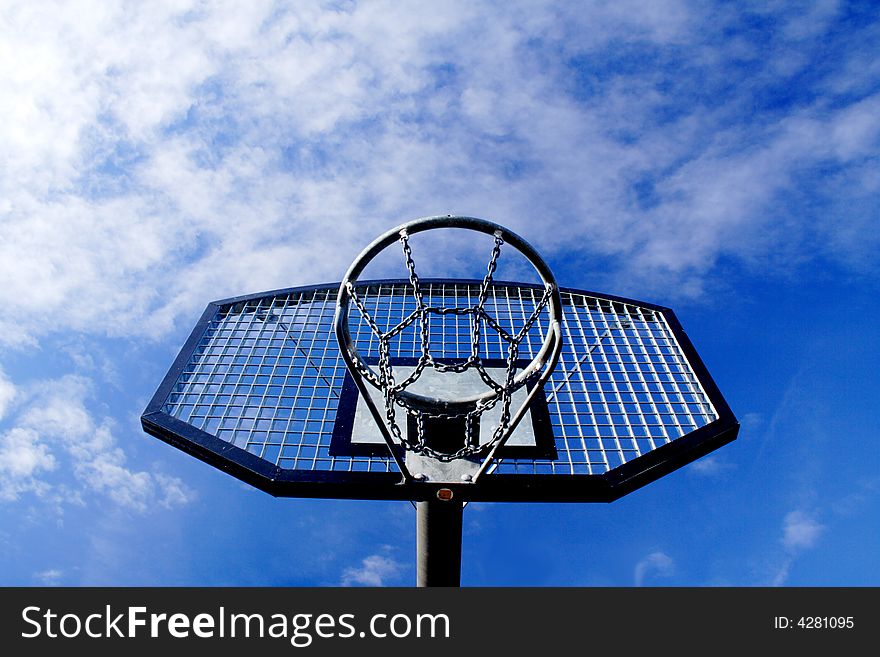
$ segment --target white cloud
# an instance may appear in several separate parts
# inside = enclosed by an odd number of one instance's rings
[[[34,578],[43,586],[57,586],[63,576],[63,572],[58,569],[49,569],[34,574]]]
[[[13,501],[29,491],[49,499],[53,489],[64,488],[69,499],[81,500],[84,492],[98,494],[125,508],[145,512],[157,506],[168,508],[185,504],[192,498],[192,492],[179,479],[164,474],[133,470],[126,465],[126,457],[113,434],[111,420],[107,418],[97,421],[88,407],[92,385],[90,380],[80,376],[66,376],[59,379],[43,381],[32,385],[23,394],[24,400],[22,409],[13,419],[14,427],[0,436],[0,500]],[[68,472],[73,472],[75,483],[64,479]]]
[[[89,441],[97,441],[106,440],[106,436],[93,434],[93,421],[91,415],[85,406],[85,400],[89,392],[90,381],[84,377],[69,375],[58,379],[39,382],[32,387],[27,405],[21,413],[18,420],[19,424],[42,434],[67,439],[83,437]],[[86,446],[70,439],[69,448],[78,452]]]
[[[359,567],[345,569],[342,578],[342,586],[368,586],[377,587],[387,585],[388,581],[397,579],[402,569],[402,565],[393,559],[382,555],[372,555],[363,559]]]
[[[121,506],[145,512],[155,496],[153,475],[146,472],[133,472],[124,467],[124,457],[120,449],[97,452],[91,458],[76,463],[75,470],[78,478],[94,491],[102,493]]]
[[[813,516],[803,510],[794,510],[785,516],[783,524],[783,533],[782,542],[787,551],[793,552],[811,548],[815,545],[824,530],[824,526],[819,523]]]
[[[788,579],[792,566],[794,563],[794,557],[789,555],[782,562],[778,567],[774,576],[773,577],[771,585],[775,587],[779,587],[784,586]]]
[[[741,416],[740,421],[743,431],[747,431],[750,432],[759,430],[765,423],[765,419],[761,413],[753,412],[747,412]]]
[[[687,103],[672,122],[658,123],[656,113],[676,101],[676,88],[662,93],[668,74],[650,54],[691,47],[697,76],[725,76],[724,65],[739,56],[732,43],[704,44],[704,27],[738,18],[670,0],[636,11],[627,3],[547,7],[506,2],[503,9],[471,3],[370,3],[327,9],[320,3],[160,3],[145,7],[114,3],[8,3],[0,18],[0,113],[0,147],[13,154],[0,176],[4,237],[0,245],[0,303],[14,319],[2,340],[20,346],[48,331],[68,329],[117,335],[162,335],[210,298],[336,278],[364,242],[396,221],[437,212],[457,211],[489,216],[522,231],[550,251],[579,245],[617,258],[626,274],[644,281],[675,279],[698,292],[700,276],[721,256],[773,252],[773,244],[810,228],[774,234],[768,205],[793,184],[792,173],[827,159],[846,165],[876,149],[876,96],[834,111],[809,108],[805,116],[744,127],[731,109]],[[813,16],[783,13],[796,38],[823,28],[834,12],[832,7]],[[644,50],[645,67],[616,69],[607,44]],[[639,209],[632,203],[631,186],[640,179],[655,185],[658,207]],[[843,255],[859,246],[852,239],[826,243]],[[602,73],[586,92],[579,77]],[[752,149],[731,148],[744,140],[755,142]]]
[[[644,585],[649,578],[660,577],[666,578],[674,574],[675,570],[675,564],[674,560],[663,552],[657,551],[649,554],[637,563],[634,570],[634,582],[636,587],[640,587]]]
[[[840,11],[840,0],[817,0],[808,4],[805,13],[797,13],[789,17],[783,29],[786,35],[797,40],[819,34],[825,30],[829,21]]]
[[[47,486],[41,479],[43,473],[54,470],[58,463],[46,444],[41,443],[38,433],[28,428],[15,427],[0,435],[0,501],[15,501],[22,493],[33,492],[41,495],[46,492]]]
[[[196,496],[196,492],[191,489],[179,478],[159,473],[153,473],[152,477],[155,484],[155,489],[157,494],[156,503],[163,508],[169,509],[188,504],[194,500]]]
[[[16,395],[16,387],[5,375],[2,369],[0,369],[0,421],[5,416],[13,401]]]
[[[797,508],[784,516],[782,527],[782,536],[780,540],[785,551],[785,555],[772,578],[772,586],[784,586],[787,582],[792,568],[798,557],[805,551],[814,547],[825,530],[825,526],[819,523],[814,514]]]
[[[726,472],[735,469],[735,465],[725,461],[719,456],[715,454],[711,454],[700,459],[692,463],[689,467],[689,471],[702,476],[712,477],[721,475]]]

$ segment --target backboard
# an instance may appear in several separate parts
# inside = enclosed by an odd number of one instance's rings
[[[339,283],[264,292],[210,303],[141,418],[144,429],[149,433],[275,496],[419,501],[431,498],[437,491],[429,482],[405,481],[345,365],[332,330]],[[478,484],[445,483],[463,501],[610,502],[710,452],[737,437],[738,423],[671,309],[649,303],[576,289],[560,288],[563,312],[561,354],[552,375],[535,395],[527,413]],[[358,280],[355,290],[372,315],[389,327],[400,323],[415,309],[410,280]],[[485,308],[504,328],[522,326],[542,296],[540,285],[494,281]],[[421,282],[427,299],[467,306],[480,292],[480,280],[426,279]],[[435,328],[434,336],[452,356],[466,356],[471,347],[469,318],[450,313]],[[390,358],[401,371],[414,366],[420,350],[414,325],[399,334]],[[528,328],[519,356],[525,364],[539,350],[548,327],[541,316]],[[486,333],[480,347],[488,371],[504,362],[507,352],[503,341]],[[376,337],[369,329],[352,327],[352,339],[367,363],[377,355]],[[434,374],[423,385],[444,388],[443,374]]]

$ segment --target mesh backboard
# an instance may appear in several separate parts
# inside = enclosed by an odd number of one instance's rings
[[[432,492],[417,481],[403,484],[397,467],[351,382],[332,329],[338,284],[283,290],[211,303],[142,418],[145,430],[277,496],[419,500]],[[529,413],[480,482],[455,489],[463,499],[497,501],[610,501],[661,476],[734,439],[739,426],[671,310],[651,304],[563,288],[562,353],[553,374],[533,402]],[[399,323],[417,308],[407,281],[367,281],[356,286],[369,312],[386,329]],[[541,286],[494,282],[485,308],[500,326],[513,333],[528,319],[542,295]],[[431,321],[432,350],[452,358],[466,358],[472,349],[470,317],[450,315]],[[479,281],[422,281],[428,304],[470,306],[479,291]],[[392,363],[403,371],[420,355],[419,329],[414,323],[392,343]],[[505,362],[508,344],[485,326],[480,355],[487,364]],[[521,343],[519,358],[527,363],[542,345],[547,319],[540,315]],[[365,324],[352,321],[350,327],[357,348],[367,361],[378,353],[377,339]]]

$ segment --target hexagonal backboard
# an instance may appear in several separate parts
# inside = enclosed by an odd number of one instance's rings
[[[210,303],[141,418],[144,429],[149,433],[276,496],[416,500],[429,499],[437,490],[422,482],[404,482],[392,456],[368,418],[343,361],[332,328],[338,284],[285,289]],[[581,290],[561,289],[564,310],[562,354],[552,376],[535,397],[528,414],[478,484],[451,486],[460,499],[480,501],[611,501],[735,439],[739,427],[736,420],[670,308]],[[413,311],[414,304],[408,280],[360,281],[356,287],[373,315],[393,326]],[[486,308],[501,325],[515,327],[529,316],[543,291],[534,284],[494,282]],[[422,283],[427,297],[439,303],[454,297],[454,305],[463,306],[479,292],[480,280],[427,280]],[[450,314],[436,332],[449,354],[470,352],[470,320]],[[395,345],[394,364],[404,367],[418,356],[418,339],[404,331]],[[527,362],[541,343],[546,329],[539,317],[522,343],[521,357]],[[487,365],[504,358],[506,344],[487,337],[481,347]],[[352,337],[366,359],[376,354],[375,336],[365,329]]]

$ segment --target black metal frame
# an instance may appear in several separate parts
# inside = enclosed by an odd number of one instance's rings
[[[338,291],[339,283],[289,288],[235,297],[209,303],[141,417],[142,428],[149,434],[276,497],[328,498],[424,501],[436,499],[438,484],[415,481],[404,483],[397,472],[353,472],[292,470],[282,468],[176,418],[161,410],[200,341],[208,325],[219,309],[265,297],[325,290]],[[739,430],[738,422],[672,310],[666,307],[616,296],[563,287],[560,291],[651,309],[662,313],[718,416],[713,422],[608,471],[598,475],[498,474],[482,477],[477,484],[442,484],[460,501],[515,502],[611,502],[668,474],[734,440]],[[473,283],[478,281],[427,279],[423,283]],[[401,284],[402,280],[363,281],[370,284]],[[541,287],[537,285],[516,283],[521,287]]]

